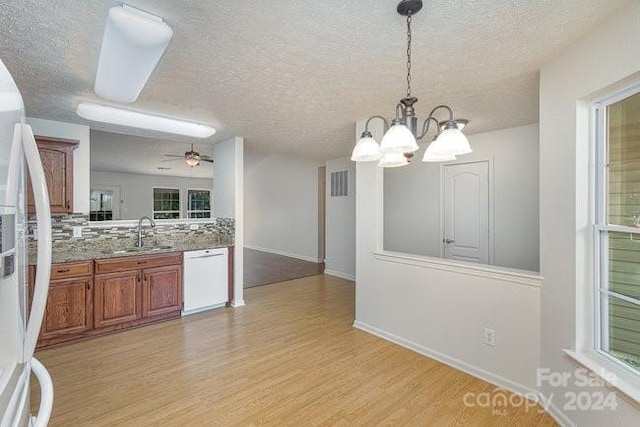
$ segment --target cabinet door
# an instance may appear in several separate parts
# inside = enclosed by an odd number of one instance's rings
[[[143,283],[143,317],[147,317],[175,312],[182,310],[182,269],[180,265],[171,266],[146,269],[143,272],[144,276]]]
[[[77,279],[70,279],[51,282],[48,295],[46,309],[40,338],[44,339],[83,332],[91,329],[92,305],[92,278],[79,278]]]
[[[77,141],[49,138],[37,136],[36,139],[46,179],[50,203],[51,213],[69,213],[73,212],[73,151],[78,145]],[[30,181],[27,187],[28,197],[28,213],[34,213],[35,209]]]
[[[135,271],[121,272],[109,274],[96,275],[94,281],[95,285],[94,294],[94,324],[95,328],[117,325],[124,323],[135,321],[141,317],[141,271]]]

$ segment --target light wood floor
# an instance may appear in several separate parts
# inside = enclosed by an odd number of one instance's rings
[[[164,323],[39,352],[38,356],[50,370],[55,386],[55,401],[51,425],[77,426],[86,425],[164,425],[187,426],[214,425],[290,425],[294,426],[333,425],[395,425],[442,426],[457,425],[492,426],[550,426],[556,423],[546,414],[517,407],[508,408],[506,415],[492,415],[490,408],[464,407],[463,396],[470,392],[492,392],[494,387],[456,370],[351,327],[354,317],[354,286],[352,282],[321,275],[247,290],[245,296],[248,306],[235,309],[226,308]]]
[[[280,282],[321,274],[324,270],[324,263],[316,263],[262,251],[244,248],[244,288],[259,286]]]

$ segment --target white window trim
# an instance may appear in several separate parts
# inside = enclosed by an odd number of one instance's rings
[[[183,199],[180,188],[171,187],[163,186],[153,186],[151,194],[152,198],[152,217],[155,221],[155,213],[169,213],[178,212],[179,217],[172,220],[183,219],[183,212],[182,208],[183,204]],[[178,192],[179,202],[179,211],[172,210],[168,211],[155,211],[155,200],[154,195],[156,189],[169,190],[174,190]]]
[[[592,150],[590,170],[591,176],[592,217],[590,221],[593,225],[592,254],[593,283],[591,301],[593,313],[592,318],[587,326],[592,341],[586,341],[590,347],[586,348],[576,345],[576,350],[564,349],[564,353],[605,381],[611,387],[622,393],[637,403],[640,403],[640,373],[633,368],[601,349],[602,342],[602,311],[601,296],[603,292],[632,303],[638,303],[633,298],[618,294],[607,289],[602,289],[601,284],[602,273],[601,246],[601,233],[606,232],[618,232],[640,234],[640,229],[626,226],[608,224],[605,193],[607,188],[606,183],[606,161],[601,161],[606,155],[606,145],[601,142],[605,140],[605,121],[599,110],[640,91],[640,82],[617,91],[612,95],[602,97],[593,102],[591,119],[592,123]],[[612,374],[615,378],[615,382],[608,382]],[[582,310],[588,307],[577,307]]]
[[[213,206],[212,199],[213,193],[212,189],[202,188],[191,188],[187,187],[185,191],[185,208],[186,216],[185,218],[189,219],[189,212],[210,212],[210,218],[213,218]],[[189,210],[189,191],[205,191],[209,192],[210,204],[210,210]],[[193,219],[198,219],[197,217]]]

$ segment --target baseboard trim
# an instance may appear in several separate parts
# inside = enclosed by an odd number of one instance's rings
[[[183,310],[181,313],[181,316],[187,316],[215,309],[222,307],[223,307],[227,304],[223,302],[224,303],[210,305],[210,306],[201,307],[196,309],[188,310],[187,311]]]
[[[301,255],[286,252],[274,249],[266,248],[250,245],[244,244],[244,248],[260,251],[293,258],[315,263],[320,263],[324,261],[317,258]]]
[[[325,268],[324,273],[325,274],[336,277],[352,281],[355,281],[355,276],[337,271],[328,269]]]
[[[245,301],[243,300],[232,300],[230,304],[231,307],[236,308],[241,307],[246,305]]]
[[[499,387],[524,397],[536,395],[542,407],[543,405],[551,417],[562,426],[571,427],[575,427],[575,424],[556,406],[543,396],[540,392],[508,379],[462,361],[409,340],[403,338],[360,321],[356,320],[353,325],[356,328],[371,334],[438,361],[463,372]]]

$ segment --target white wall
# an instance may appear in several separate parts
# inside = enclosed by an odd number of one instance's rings
[[[535,387],[535,372],[539,365],[540,277],[476,265],[469,266],[459,263],[416,256],[406,256],[390,253],[382,253],[384,172],[374,163],[357,164],[356,211],[356,326],[374,333],[505,387],[523,392]],[[483,344],[484,327],[495,330],[495,348]],[[374,125],[374,137],[380,138],[381,128]],[[363,130],[364,122],[358,122],[357,135]]]
[[[27,122],[32,128],[35,135],[70,139],[79,141],[79,145],[74,151],[74,174],[73,178],[74,188],[74,200],[73,212],[89,214],[90,154],[90,130],[88,126],[67,123],[28,117]]]
[[[577,326],[592,315],[589,304],[583,307],[581,301],[593,282],[590,247],[592,232],[589,215],[589,155],[590,139],[589,100],[600,91],[635,74],[637,79],[640,68],[640,2],[634,1],[600,27],[587,35],[542,68],[540,81],[540,214],[541,272],[546,279],[542,295],[542,333],[541,366],[560,372],[573,372],[577,365],[563,354],[562,349],[587,348],[591,345],[589,338],[576,344]],[[618,395],[618,407],[614,414],[610,411],[567,411],[566,415],[579,426],[621,426],[640,425],[640,410]],[[554,394],[554,403],[561,408],[565,401],[563,395],[571,388],[553,388],[545,386],[542,391],[547,395]],[[608,391],[589,387],[581,390],[591,393]]]
[[[355,280],[355,206],[356,170],[355,163],[348,158],[341,158],[326,162],[326,244],[325,273],[349,279]],[[348,174],[348,196],[331,197],[331,173],[345,170]]]
[[[186,217],[187,203],[187,189],[207,189],[212,190],[214,180],[198,178],[190,178],[111,172],[91,171],[91,187],[102,186],[120,186],[120,197],[122,201],[120,219],[138,219],[143,216],[152,216],[153,208],[153,187],[180,189],[181,217]]]
[[[213,158],[215,162],[213,167],[214,171],[214,209],[217,217],[235,218],[235,191],[236,187],[235,176],[235,155],[236,147],[235,138],[214,144]]]
[[[318,263],[318,168],[321,164],[314,161],[293,157],[278,155],[273,155],[247,150],[245,153],[244,168],[245,232],[245,246],[248,247],[303,259]]]
[[[494,251],[494,265],[535,271],[539,269],[539,200],[538,124],[522,126],[467,136],[474,151],[470,154],[462,156],[454,163],[488,160],[493,164],[493,204],[494,218],[491,244]],[[441,249],[440,220],[441,163],[421,163],[422,149],[408,167],[385,169],[384,246],[387,250],[438,257]]]
[[[240,137],[235,137],[228,140],[214,144],[214,148],[214,211],[217,217],[235,218],[234,273],[234,297],[231,303],[233,307],[245,306],[245,302],[243,298],[244,290],[243,282],[244,260],[243,252],[244,244],[244,160],[244,140]]]

